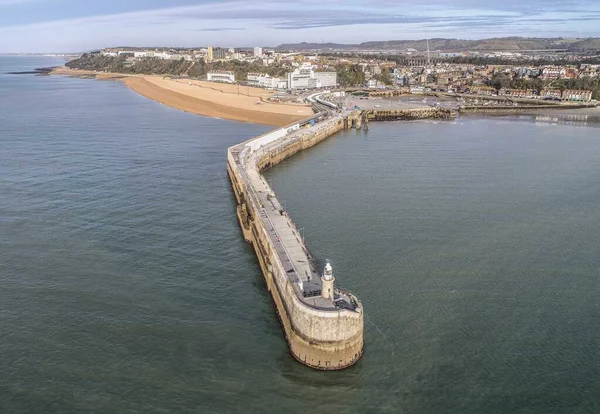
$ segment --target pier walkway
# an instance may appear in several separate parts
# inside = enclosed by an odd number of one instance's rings
[[[321,278],[297,228],[259,171],[257,164],[261,158],[270,152],[275,152],[302,139],[305,135],[312,134],[320,129],[325,129],[339,122],[342,116],[334,114],[330,116],[312,126],[308,124],[304,127],[291,132],[277,139],[268,135],[257,138],[247,143],[241,144],[233,149],[238,151],[236,161],[248,187],[248,193],[260,209],[260,219],[267,230],[272,243],[287,273],[288,278],[293,284],[297,295],[301,301],[310,306],[322,310],[334,310],[340,308],[353,310],[355,306],[350,296],[336,289],[334,302],[321,297],[322,282]]]

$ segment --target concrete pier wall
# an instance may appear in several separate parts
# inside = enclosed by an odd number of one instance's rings
[[[262,207],[249,191],[251,185],[242,169],[245,168],[236,157],[236,152],[240,150],[240,145],[228,150],[228,171],[238,204],[237,213],[245,239],[253,245],[264,276],[267,287],[271,295],[288,342],[291,354],[302,363],[317,369],[330,370],[340,369],[353,365],[363,354],[363,336],[364,324],[362,307],[357,297],[345,291],[357,306],[355,310],[343,309],[320,309],[309,306],[298,296],[297,289],[291,281],[262,220],[259,219]],[[346,123],[343,118],[339,117],[321,127],[316,126],[302,131],[302,137],[285,143],[266,152],[256,160],[255,168],[260,171],[273,166],[302,150],[313,146],[343,129]],[[273,142],[288,134],[288,130],[297,130],[297,126],[293,125],[267,134],[266,141]],[[245,144],[254,149],[252,140]]]

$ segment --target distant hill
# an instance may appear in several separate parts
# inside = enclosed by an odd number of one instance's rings
[[[495,38],[475,40],[447,39],[437,38],[429,39],[429,46],[431,50],[442,51],[462,51],[466,50],[481,51],[512,51],[565,49],[573,52],[600,51],[600,38],[575,39],[557,38],[536,38],[514,37],[505,37],[503,38]],[[279,50],[325,50],[329,49],[346,50],[404,50],[409,48],[423,51],[427,49],[427,39],[420,40],[405,40],[373,41],[357,44],[315,43],[283,44],[275,48]]]
[[[600,38],[587,38],[575,43],[570,44],[570,50],[577,51],[588,51],[593,50],[600,51]]]
[[[359,45],[353,44],[326,43],[313,43],[301,42],[303,43],[291,44],[282,44],[276,47],[275,50],[313,50],[336,49],[349,49],[358,48]]]

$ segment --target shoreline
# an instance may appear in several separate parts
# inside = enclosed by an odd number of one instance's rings
[[[170,107],[198,115],[235,121],[261,124],[280,127],[290,124],[310,116],[313,112],[310,106],[305,104],[272,103],[267,99],[274,94],[260,88],[244,87],[240,89],[237,85],[233,85],[185,79],[172,79],[157,75],[137,75],[76,70],[60,67],[52,70],[50,74],[92,79],[120,81],[136,93]]]
[[[87,79],[110,80],[119,81],[138,94],[173,108],[198,115],[221,119],[280,127],[292,124],[313,114],[311,107],[305,104],[273,103],[267,100],[274,94],[264,89],[236,85],[185,79],[168,78],[160,75],[151,75],[112,73],[69,69],[64,66],[49,70],[50,75],[62,75]],[[548,107],[538,108],[517,107],[505,108],[487,107],[475,108],[462,112],[461,116],[481,116],[546,115],[563,116],[586,115],[596,118],[600,116],[600,107],[576,108],[571,105],[548,105]]]

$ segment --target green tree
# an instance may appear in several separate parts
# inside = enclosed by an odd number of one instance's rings
[[[383,68],[378,80],[382,82],[386,85],[393,85],[393,81],[392,74],[389,68]]]
[[[120,73],[169,75],[180,76],[193,76],[192,74],[199,76],[205,75],[204,62],[202,59],[195,61],[188,61],[183,59],[173,60],[166,60],[155,58],[145,58],[139,59],[131,63],[127,61],[127,57],[122,55],[117,57],[105,56],[95,53],[81,55],[82,56],[67,63],[66,66],[73,69],[78,69],[113,72]]]
[[[504,88],[510,88],[511,84],[511,76],[503,72],[499,72],[495,74],[494,74],[492,78],[489,82],[488,84],[498,90]]]
[[[365,82],[365,75],[360,66],[356,64],[350,65],[341,64],[336,66],[336,70],[338,82],[341,86],[362,86]]]

